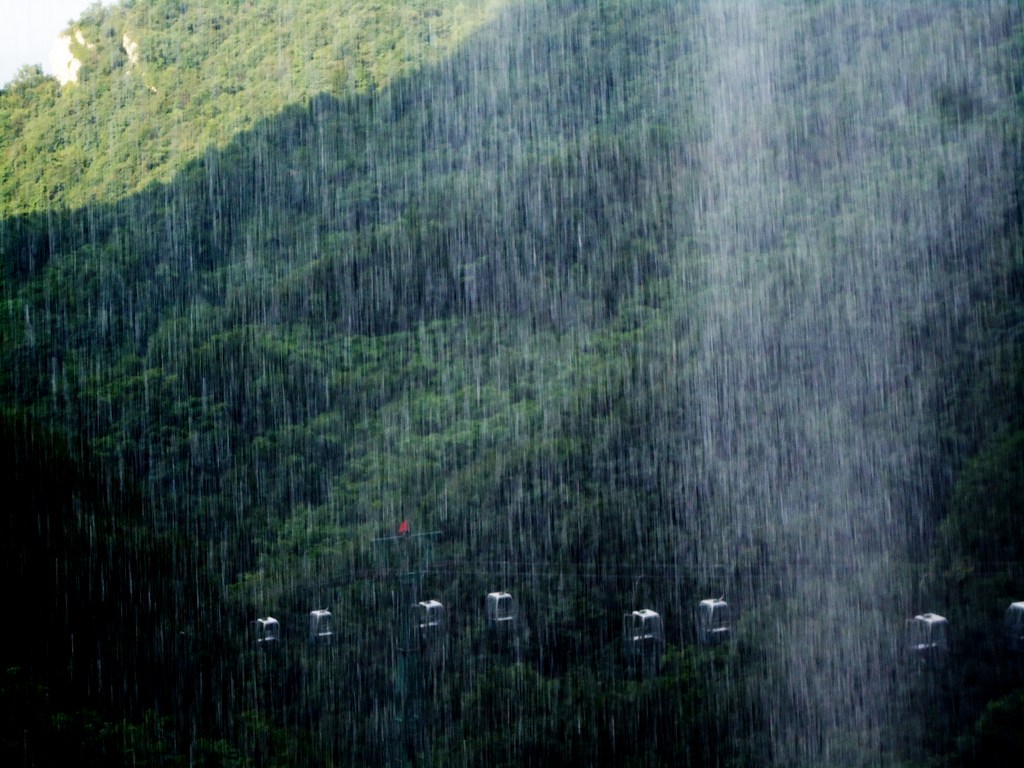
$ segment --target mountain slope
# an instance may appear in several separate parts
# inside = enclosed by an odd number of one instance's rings
[[[77,206],[94,201],[110,202],[156,181],[167,182],[186,163],[291,104],[321,93],[343,94],[372,92],[423,66],[443,60],[501,7],[500,0],[416,0],[397,2],[298,0],[283,7],[267,0],[184,3],[171,0],[94,5],[67,30],[70,52],[81,64],[76,81],[63,86],[40,74],[10,84],[0,95],[0,196],[3,216],[51,206]]]
[[[67,206],[32,201],[0,222],[4,266],[0,394],[13,413],[55,430],[102,462],[107,483],[141,502],[124,515],[166,545],[171,571],[192,588],[164,618],[183,632],[180,690],[150,697],[156,724],[175,701],[180,743],[220,743],[237,762],[373,764],[399,760],[407,744],[444,762],[624,764],[801,763],[802,747],[875,762],[949,755],[1003,683],[978,675],[968,704],[955,714],[913,711],[915,689],[887,654],[891,636],[863,637],[906,609],[937,524],[974,564],[993,542],[958,535],[993,476],[1004,481],[990,517],[1012,530],[1020,424],[1021,203],[1020,10],[997,2],[984,14],[898,2],[879,11],[844,2],[692,6],[659,0],[600,2],[506,2],[440,57],[413,57],[393,74],[388,33],[373,34],[363,69],[389,73],[372,87],[298,91],[299,74],[263,96],[240,90],[226,114],[189,113],[193,100],[148,101],[193,72],[192,94],[222,87],[217,69],[182,64],[202,56],[246,63],[220,31],[239,27],[289,40],[322,76],[322,6],[260,27],[251,19],[277,4],[225,4],[220,23],[189,31],[198,8],[155,17],[166,58],[131,69],[121,27],[111,26],[108,71],[83,64],[81,89],[55,93],[46,80],[21,83],[3,95],[30,113],[130,85],[154,115],[130,117],[171,151],[151,177],[110,164],[111,180],[61,170],[62,144],[49,154]],[[431,708],[410,719],[396,701],[395,592],[377,539],[405,518],[416,532],[440,530],[421,596],[441,596],[451,610],[452,648],[443,668],[413,682]],[[618,655],[621,612],[645,605],[665,615],[669,648],[661,678],[643,678]],[[482,594],[506,586],[517,592],[530,630],[518,649],[493,649],[476,620]],[[693,599],[726,591],[742,617],[732,649],[697,648],[691,643]],[[269,612],[281,618],[289,640],[282,657],[253,657],[245,623]],[[305,611],[332,606],[343,642],[324,655],[301,645]],[[273,108],[232,124],[245,97]],[[416,5],[351,3],[344,7],[400,13]],[[822,615],[814,590],[827,591],[837,615]],[[866,576],[864,552],[890,556]],[[111,13],[133,14],[164,6],[139,3]],[[99,130],[121,131],[97,111]],[[780,706],[799,712],[780,726]],[[938,726],[947,739],[919,739]]]

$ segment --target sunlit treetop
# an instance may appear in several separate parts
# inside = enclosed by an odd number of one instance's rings
[[[296,0],[285,5],[267,0],[211,0],[202,3],[126,1],[115,5],[95,4],[65,31],[70,65],[62,79],[44,78],[53,85],[39,91],[40,71],[23,71],[0,95],[0,200],[0,215],[117,199],[155,182],[168,181],[177,169],[212,146],[219,146],[290,104],[302,103],[319,92],[340,95],[385,89],[392,80],[445,57],[503,6],[504,0],[392,0],[338,3],[325,0]]]

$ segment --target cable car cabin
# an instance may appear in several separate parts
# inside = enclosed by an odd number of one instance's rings
[[[642,609],[623,616],[623,631],[624,649],[627,656],[636,659],[657,659],[660,655],[664,645],[664,634],[661,616],[655,611],[647,609]]]
[[[280,625],[277,619],[267,616],[268,617],[258,619],[252,622],[254,629],[256,644],[258,648],[269,650],[275,649],[279,646],[280,640]]]
[[[907,621],[907,649],[912,659],[926,666],[940,666],[945,663],[949,649],[949,622],[945,617],[931,613],[916,615],[913,619]]]
[[[723,598],[701,600],[697,609],[697,622],[698,640],[703,644],[711,645],[723,643],[731,638],[731,610],[727,602]]]
[[[1008,650],[1015,653],[1024,653],[1024,602],[1014,602],[1007,609],[1004,620],[1004,635]]]
[[[491,592],[486,597],[486,620],[488,630],[497,633],[509,634],[514,630],[518,614],[518,606],[514,598],[508,592]]]
[[[421,643],[431,647],[442,640],[446,629],[446,619],[444,605],[436,600],[420,601],[415,607],[415,614]]]
[[[333,625],[333,616],[329,610],[320,609],[309,612],[309,642],[316,645],[333,643],[335,639],[335,633]]]

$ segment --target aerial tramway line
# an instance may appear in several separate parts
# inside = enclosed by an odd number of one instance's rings
[[[365,580],[398,582],[395,622],[400,660],[400,676],[411,679],[417,675],[416,667],[433,662],[447,643],[449,625],[448,606],[437,596],[424,597],[421,593],[423,578],[427,573],[454,576],[471,574],[485,577],[500,569],[505,580],[571,577],[601,581],[624,579],[633,575],[625,572],[586,571],[564,564],[495,562],[488,568],[448,559],[431,566],[432,544],[440,532],[412,533],[407,521],[403,521],[396,535],[372,540],[375,548],[384,555],[385,567],[354,572],[349,577],[337,580],[335,587]],[[633,609],[622,614],[621,642],[624,659],[646,673],[656,672],[666,644],[664,616],[636,598],[636,587],[646,576],[635,581]],[[937,613],[923,613],[906,620],[903,645],[907,657],[919,667],[942,667],[950,656],[950,621]],[[517,644],[523,637],[525,624],[518,599],[504,587],[483,594],[480,620],[491,643],[507,647]],[[693,637],[699,645],[716,646],[730,642],[734,636],[733,608],[723,596],[698,600],[693,610]],[[319,607],[309,611],[307,639],[309,646],[330,645],[340,641],[333,614],[328,608]],[[1007,652],[1024,655],[1024,601],[1014,602],[1005,610],[1002,633]],[[254,646],[262,651],[275,651],[283,645],[281,621],[269,615],[251,621]],[[682,568],[673,564],[653,567],[655,579],[677,577]]]

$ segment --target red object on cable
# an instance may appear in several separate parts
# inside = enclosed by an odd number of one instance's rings
[[[409,524],[407,520],[403,520],[400,524],[398,530],[398,534],[400,535],[409,533]]]

